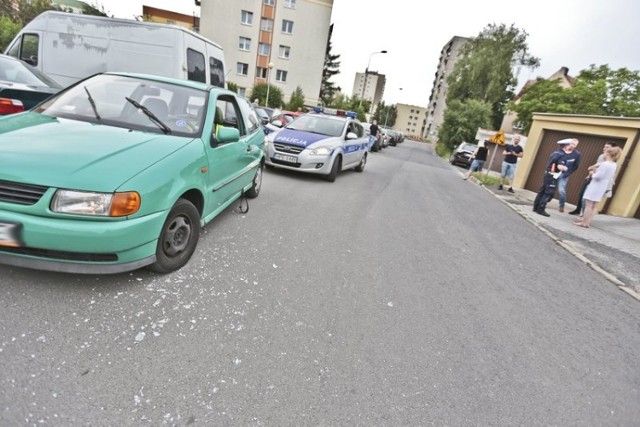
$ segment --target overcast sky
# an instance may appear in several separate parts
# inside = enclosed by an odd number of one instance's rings
[[[369,69],[387,75],[385,102],[427,106],[442,47],[454,36],[474,37],[490,24],[512,24],[528,33],[528,46],[532,55],[540,58],[540,67],[534,70],[522,69],[519,75],[520,87],[528,78],[547,77],[563,66],[569,67],[569,75],[575,76],[591,64],[601,65],[607,64],[614,69],[625,67],[636,71],[640,70],[640,50],[637,46],[640,36],[640,0],[540,0],[527,2],[515,0],[447,0],[440,2],[417,0],[334,0],[332,19],[334,26],[332,41],[332,54],[340,54],[340,73],[332,79],[347,95],[351,93],[356,72],[363,72],[371,58]],[[200,13],[193,0],[97,0],[109,14],[118,17],[131,18],[142,13],[142,4],[191,15]],[[388,54],[370,54],[381,50],[387,50]]]

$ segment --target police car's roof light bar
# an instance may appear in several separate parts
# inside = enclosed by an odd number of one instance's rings
[[[355,119],[357,118],[357,113],[353,111],[346,111],[341,109],[325,108],[317,106],[312,109],[316,113],[321,113],[329,115],[333,115],[343,117],[349,117]]]

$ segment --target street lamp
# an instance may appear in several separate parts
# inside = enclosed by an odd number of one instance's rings
[[[376,54],[386,54],[388,50],[383,50],[371,53],[369,59],[368,64],[365,71],[365,75],[359,105],[360,108],[362,105],[362,101],[365,95],[365,90],[368,78],[368,68],[369,68],[372,56]]]
[[[385,119],[384,125],[386,128],[387,124],[388,116],[389,116],[390,106],[388,106],[387,109]],[[399,91],[402,91],[403,89],[404,88],[399,88]]]
[[[270,86],[270,74],[272,67],[273,69],[274,64],[270,62],[268,65],[267,76],[267,92],[266,97],[265,106],[268,107],[269,96]]]

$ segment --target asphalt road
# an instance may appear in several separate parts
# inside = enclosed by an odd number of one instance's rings
[[[250,212],[242,215],[234,205],[206,227],[192,261],[180,271],[162,277],[143,270],[114,276],[63,275],[0,266],[0,425],[600,425],[633,426],[640,421],[640,369],[637,360],[640,343],[640,305],[567,252],[486,191],[463,180],[447,162],[435,156],[429,145],[409,141],[371,155],[364,173],[344,172],[334,184],[298,174],[267,170],[260,198],[249,201]]]

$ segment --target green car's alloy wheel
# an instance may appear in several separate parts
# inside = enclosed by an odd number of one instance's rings
[[[171,210],[162,228],[158,241],[156,252],[156,262],[148,267],[153,271],[160,273],[167,273],[177,270],[186,264],[192,255],[195,249],[199,238],[200,228],[200,216],[198,211],[192,203],[184,199],[179,199]]]
[[[258,168],[254,177],[253,182],[253,186],[244,194],[250,198],[255,198],[259,195],[262,183],[263,172],[264,168],[264,164],[261,164]]]

